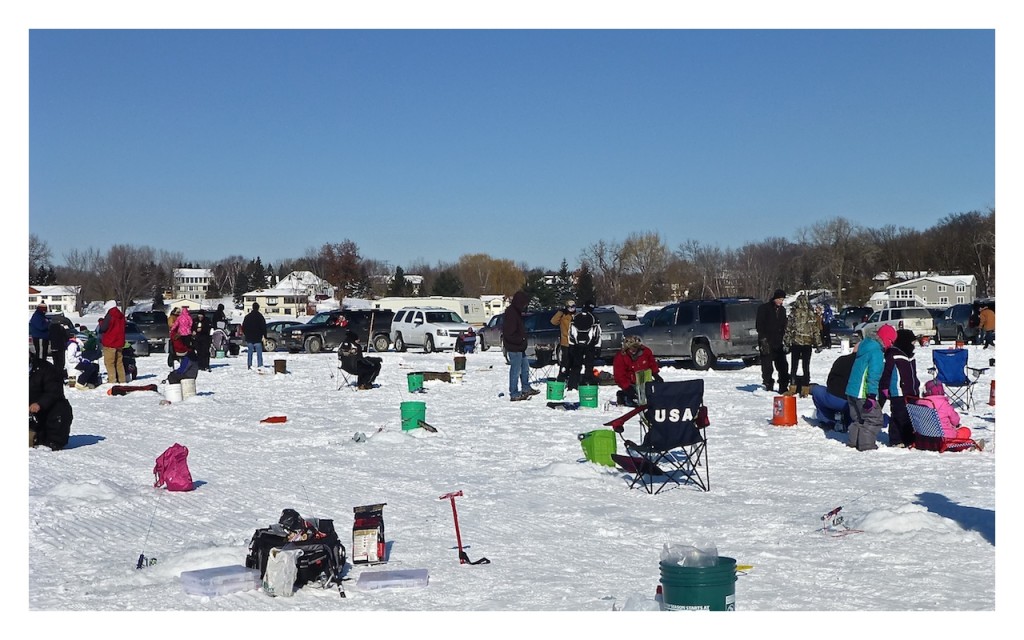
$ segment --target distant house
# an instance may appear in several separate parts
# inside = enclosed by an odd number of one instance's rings
[[[924,306],[929,307],[945,307],[957,304],[974,302],[977,294],[977,281],[974,275],[952,275],[948,276],[928,275],[885,286],[884,296],[872,296],[872,307],[881,302],[884,307]]]
[[[488,319],[493,316],[504,312],[509,303],[508,299],[502,295],[481,295],[480,298],[483,303],[485,314]]]
[[[274,288],[248,292],[243,295],[243,308],[246,313],[250,310],[254,302],[259,303],[261,314],[269,316],[298,316],[307,314],[310,297],[304,290]]]
[[[173,271],[173,286],[172,297],[190,300],[205,300],[213,274],[212,269],[186,268],[180,268]]]
[[[169,300],[165,300],[165,306],[164,310],[169,314],[171,310],[176,308],[179,310],[185,308],[189,309],[190,313],[198,310],[204,308],[201,301],[193,299],[183,298],[177,298]],[[138,305],[141,306],[152,306],[150,305]]]
[[[28,306],[30,312],[34,312],[39,303],[46,303],[48,313],[59,313],[67,315],[73,312],[78,312],[78,300],[82,286],[74,285],[51,285],[47,286],[41,285],[33,286],[29,285]]]
[[[333,298],[335,294],[335,287],[325,280],[308,271],[293,271],[278,281],[274,289],[283,290],[304,291],[309,298],[322,300]]]

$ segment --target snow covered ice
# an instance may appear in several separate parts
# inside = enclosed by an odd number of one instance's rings
[[[599,408],[552,412],[541,395],[523,403],[507,401],[508,369],[499,350],[468,354],[463,384],[426,381],[422,395],[407,392],[407,372],[449,370],[452,353],[386,352],[379,387],[366,392],[343,386],[336,354],[266,353],[262,372],[246,370],[245,355],[217,360],[197,380],[197,396],[167,406],[158,392],[141,391],[119,397],[96,391],[67,390],[75,415],[69,447],[57,453],[41,447],[28,452],[28,608],[32,611],[548,611],[591,612],[646,608],[659,582],[659,556],[665,544],[715,543],[720,554],[754,567],[740,575],[735,587],[737,611],[994,611],[996,602],[995,509],[996,409],[986,403],[995,368],[983,374],[963,423],[988,442],[984,452],[939,453],[887,448],[861,453],[845,447],[845,434],[827,433],[808,423],[814,412],[811,398],[797,398],[798,426],[785,428],[771,425],[773,394],[761,389],[759,369],[725,363],[714,371],[663,367],[665,380],[704,378],[711,423],[707,431],[711,492],[684,486],[653,496],[629,488],[624,472],[585,462],[577,435],[598,428],[623,411],[604,407],[616,388],[602,386]],[[390,564],[378,567],[348,566],[344,600],[335,589],[303,588],[290,598],[272,598],[257,589],[210,598],[186,595],[178,576],[185,571],[243,563],[252,531],[275,522],[286,507],[308,516],[332,518],[350,554],[353,506],[383,502]],[[174,493],[152,488],[154,459],[175,441],[187,446],[195,491]],[[421,588],[359,590],[356,582],[361,572],[386,569],[428,569],[429,585]],[[423,400],[434,432],[401,430],[400,402]],[[139,384],[158,383],[167,375],[165,354],[138,358]],[[490,565],[460,566],[450,502],[438,498],[455,490],[462,543],[469,558],[489,557]],[[837,506],[858,534],[835,538],[821,532],[821,516]],[[812,356],[812,380],[823,382],[839,348]],[[929,379],[930,350],[946,346],[918,347],[916,357],[921,382]],[[971,346],[971,366],[986,366],[995,352]],[[532,370],[538,390],[555,368]],[[156,564],[136,570],[138,555],[157,558]],[[274,374],[274,359],[287,359],[287,374]],[[283,424],[260,423],[272,414],[288,417]],[[635,419],[627,425],[627,437],[639,437]]]

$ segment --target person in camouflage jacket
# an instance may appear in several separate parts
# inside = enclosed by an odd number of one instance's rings
[[[799,392],[803,398],[809,393],[810,377],[810,371],[809,367],[812,347],[817,353],[821,351],[822,346],[821,335],[821,320],[811,306],[807,294],[802,292],[797,298],[788,319],[784,336],[784,346],[788,348],[790,353],[790,370],[792,379],[795,383],[795,390],[791,386],[790,392]],[[801,367],[802,373],[798,374],[798,363]]]

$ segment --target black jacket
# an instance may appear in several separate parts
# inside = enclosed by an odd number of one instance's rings
[[[762,304],[758,309],[756,319],[756,329],[759,341],[766,341],[771,348],[782,348],[787,322],[786,310],[783,305],[777,305],[771,300]]]
[[[826,386],[829,393],[838,398],[845,399],[846,395],[846,390],[856,356],[856,352],[852,352],[848,354],[838,357],[833,364],[827,378]]]
[[[523,317],[529,301],[529,295],[522,291],[518,291],[513,297],[509,307],[505,310],[502,328],[502,339],[507,352],[525,352],[527,347],[527,336]]]
[[[247,343],[254,343],[261,342],[266,335],[266,322],[264,316],[257,310],[253,310],[243,318],[242,330]]]

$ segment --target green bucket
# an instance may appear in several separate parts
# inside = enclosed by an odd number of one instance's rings
[[[578,389],[580,404],[581,407],[596,408],[598,407],[598,385],[580,385]]]
[[[426,411],[426,402],[407,401],[400,404],[402,424],[402,430],[410,430],[419,427],[419,421],[425,421]]]
[[[407,383],[409,392],[416,392],[423,388],[423,381],[424,377],[422,372],[412,372],[407,374]]]
[[[578,434],[585,457],[588,461],[613,468],[615,464],[612,460],[611,455],[617,453],[617,443],[615,431],[604,429]]]
[[[546,384],[546,396],[547,400],[556,401],[563,400],[564,398],[565,382],[562,382],[554,380],[548,380]]]
[[[663,593],[664,610],[690,610],[735,611],[736,559],[718,556],[716,566],[706,567],[687,567],[672,563],[660,562],[660,568]]]

